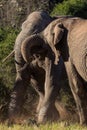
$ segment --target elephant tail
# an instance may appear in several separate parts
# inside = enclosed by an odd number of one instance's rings
[[[14,56],[15,50],[11,51],[11,52],[7,57],[2,60],[2,64],[3,63],[9,59],[10,58]]]

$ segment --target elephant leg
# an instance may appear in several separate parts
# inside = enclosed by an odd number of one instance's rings
[[[21,113],[22,107],[24,103],[26,93],[27,87],[29,83],[30,77],[30,75],[28,75],[28,70],[29,72],[28,67],[27,65],[23,65],[25,66],[17,72],[17,75],[13,90],[11,94],[11,98],[9,106],[9,120],[13,122],[14,120],[15,122],[15,120]]]
[[[87,91],[86,89],[87,85],[86,87],[84,83],[83,82],[83,81],[77,72],[75,68],[72,63],[68,63],[67,66],[67,71],[70,85],[71,89],[72,92],[75,100],[78,111],[79,116],[80,120],[80,124],[87,124],[87,100],[86,102],[87,96]]]

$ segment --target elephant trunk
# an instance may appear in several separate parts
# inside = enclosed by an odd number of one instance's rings
[[[57,121],[59,118],[59,114],[55,106],[55,101],[59,91],[59,87],[57,86],[59,86],[59,82],[56,82],[59,80],[57,76],[55,75],[57,74],[56,65],[54,65],[54,62],[47,57],[45,63],[46,61],[45,65],[46,63],[46,67],[45,82],[45,94],[41,108],[38,115],[38,123],[42,123],[42,122],[44,123],[48,120],[53,121]]]

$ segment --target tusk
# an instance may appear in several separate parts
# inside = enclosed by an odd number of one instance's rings
[[[13,57],[13,56],[15,52],[15,50],[13,50],[7,57],[2,60],[2,63],[9,59],[9,58]]]

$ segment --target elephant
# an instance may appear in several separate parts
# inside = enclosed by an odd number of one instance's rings
[[[49,44],[47,44],[41,35],[41,34],[48,25],[48,24],[52,22],[55,18],[50,17],[46,12],[42,11],[35,11],[29,15],[27,19],[22,25],[22,29],[18,36],[17,36],[15,44],[14,49],[11,53],[7,58],[12,55],[15,54],[15,59],[16,73],[16,78],[10,100],[8,113],[9,115],[9,121],[11,122],[15,122],[15,120],[21,113],[21,109],[25,100],[26,91],[29,84],[31,84],[39,95],[39,102],[36,110],[37,114],[37,122],[40,123],[44,123],[48,120],[49,121],[57,121],[58,118],[59,120],[59,115],[58,111],[55,106],[55,101],[61,86],[60,82],[57,81],[60,81],[62,78],[62,73],[65,68],[64,69],[64,65],[62,57],[59,58],[59,64],[55,64],[55,58],[54,53],[50,47]],[[55,76],[54,74],[55,72]]]
[[[77,17],[73,17],[69,18],[65,17],[66,18],[63,17],[59,18],[58,18],[53,21],[40,33],[40,37],[42,37],[47,45],[51,48],[51,50],[54,54],[54,60],[56,65],[59,64],[60,58],[61,56],[63,59],[66,70],[69,82],[70,87],[75,100],[78,112],[80,123],[81,124],[87,124],[87,100],[86,102],[87,96],[87,20]],[[54,74],[52,73],[53,76],[51,77],[56,77],[55,72]],[[50,70],[52,69],[50,69],[47,76],[51,73]],[[50,63],[49,64],[49,68],[51,68]],[[52,89],[53,86],[52,85],[50,89]],[[27,58],[26,60],[28,60]],[[52,93],[53,95],[53,92]]]
[[[28,37],[34,34],[36,34],[42,31],[53,19],[49,16],[47,12],[43,11],[35,11],[30,14],[29,15],[25,21],[23,22],[21,31],[20,32],[16,39],[14,49],[11,54],[12,56],[14,52],[15,58],[16,74],[16,79],[14,85],[13,90],[11,94],[11,99],[9,105],[9,109],[8,111],[9,119],[12,123],[18,115],[19,113],[19,116],[21,112],[21,108],[24,102],[26,92],[27,88],[27,87],[30,81],[35,87],[34,87],[37,91],[40,96],[40,98],[39,105],[43,97],[41,91],[45,91],[43,89],[43,84],[42,84],[45,77],[44,76],[44,71],[39,68],[38,70],[36,67],[34,72],[33,70],[34,67],[31,67],[32,69],[30,69],[30,66],[26,63],[21,54],[21,45],[24,40]],[[33,71],[32,78],[31,77],[30,71]],[[37,77],[42,77],[39,79],[37,79]],[[39,86],[42,86],[42,88],[37,87]],[[40,104],[39,106],[38,104],[38,110],[39,108]],[[29,80],[32,79],[32,81]],[[28,73],[29,71],[29,75]],[[36,74],[37,72],[37,76]]]
[[[31,61],[33,57],[29,58],[30,54],[28,50],[31,50],[31,54],[33,55],[35,59],[34,64],[38,64],[39,67],[42,67],[44,65],[46,66],[44,67],[46,72],[45,77],[45,96],[44,100],[45,100],[42,104],[39,112],[39,116],[38,117],[40,121],[43,120],[47,110],[49,111],[49,104],[50,104],[55,101],[54,100],[56,96],[55,92],[59,92],[57,91],[58,87],[57,87],[59,84],[57,78],[59,71],[56,74],[56,70],[55,67],[56,65],[58,70],[58,65],[60,62],[61,55],[62,57],[64,62],[68,77],[70,86],[75,100],[79,116],[80,124],[87,124],[87,117],[86,113],[87,109],[87,104],[85,100],[87,97],[87,47],[86,36],[87,32],[86,28],[87,24],[87,20],[75,17],[69,18],[65,17],[67,18],[62,17],[64,18],[59,18],[53,21],[40,33],[36,35],[34,35],[26,39],[25,40],[22,45],[21,47],[21,51],[22,55],[25,60],[25,61],[30,63],[30,59]],[[36,47],[32,49],[33,45],[38,44],[38,47]],[[37,50],[38,50],[38,55],[34,55],[36,49]],[[45,64],[41,61],[44,59],[45,59]],[[46,49],[45,53],[43,54],[43,48],[44,50]],[[44,54],[45,54],[46,57],[44,57]],[[40,50],[40,51],[37,49],[39,48]],[[76,52],[76,48],[78,48],[77,50]]]

